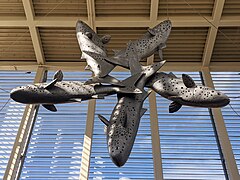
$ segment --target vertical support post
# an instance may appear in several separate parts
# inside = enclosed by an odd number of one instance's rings
[[[96,104],[96,100],[92,99],[94,100],[90,100],[88,104],[88,112],[87,117],[86,128],[84,138],[83,148],[81,165],[80,174],[79,180],[88,180],[90,164],[91,152],[92,145],[92,141],[94,122],[95,108]]]
[[[240,179],[240,177],[238,171],[237,166],[232,149],[232,147],[229,139],[227,130],[225,124],[222,114],[221,109],[219,108],[212,108],[212,111],[213,117],[217,131],[218,136],[223,154],[224,162],[227,168],[227,173],[230,180],[236,180]],[[202,70],[204,81],[207,87],[208,86],[214,88],[214,86],[209,69],[209,68],[206,67],[202,69]]]
[[[26,150],[27,152],[28,143],[30,140],[31,134],[34,124],[36,116],[38,111],[39,105],[34,105],[30,104],[32,105],[27,105],[24,112],[18,131],[14,144],[8,163],[4,176],[3,180],[13,180],[18,179],[18,176],[20,176],[21,170],[25,158]],[[39,67],[36,74],[34,82],[36,83],[38,82],[42,82],[44,77],[44,73],[46,69],[43,67]]]
[[[94,119],[96,103],[96,100],[92,99],[94,100],[90,100],[88,104],[88,112],[87,117],[86,128],[84,138],[83,148],[81,166],[79,179],[82,180],[88,180],[90,166],[90,162],[92,145],[92,141],[94,124]],[[88,21],[90,26],[91,26],[94,31],[97,32],[95,24],[95,0],[87,0],[87,1]]]
[[[152,145],[153,160],[154,168],[154,176],[156,180],[163,180],[163,176],[162,163],[160,145],[160,137],[159,132],[158,117],[156,101],[156,93],[154,92],[152,92],[149,97],[150,113],[150,120]],[[153,55],[147,59],[147,63],[148,65],[153,63],[154,59],[154,55]]]

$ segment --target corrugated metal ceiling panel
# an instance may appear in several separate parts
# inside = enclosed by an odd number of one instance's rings
[[[65,1],[59,0],[50,0],[52,1],[46,0],[33,0],[33,4],[36,17],[37,16],[42,16],[61,17],[87,17],[87,5],[86,0],[63,0]]]
[[[216,39],[215,45],[213,50],[212,59],[213,62],[223,61],[228,62],[240,61],[240,26],[238,27],[231,27],[219,28],[219,30]]]
[[[32,61],[36,61],[36,59],[34,50],[30,33],[28,28],[10,28],[6,27],[0,29],[0,60],[4,60],[9,61],[13,60]]]
[[[198,12],[202,14],[200,15],[207,16],[212,16],[212,12],[214,5],[215,0],[190,0],[192,1],[186,0],[180,0],[182,1],[176,0],[163,0],[159,1],[159,9],[158,16],[161,17],[165,17],[169,16],[180,17],[180,16],[184,17],[188,17],[199,16]]]
[[[96,0],[95,3],[96,18],[97,17],[149,17],[150,15],[150,0]]]
[[[202,61],[202,57],[207,36],[208,32],[208,28],[196,28],[184,27],[186,28],[180,27],[174,27],[171,32],[169,38],[167,42],[167,46],[168,47],[163,50],[163,56],[167,61],[180,62],[198,61],[198,62]],[[155,58],[155,62],[160,60],[158,54],[158,52],[156,52]]]
[[[0,17],[3,16],[21,16],[21,17],[25,16],[24,8],[23,7],[22,0],[1,0],[0,3]]]
[[[238,0],[226,0],[224,6],[223,12],[222,14],[222,18],[227,18],[231,17],[238,18],[240,17],[240,1]]]
[[[43,46],[43,49],[45,56],[47,62],[62,61],[80,61],[81,57],[81,53],[76,36],[75,28],[62,28],[58,27],[60,28],[39,28],[40,35]]]

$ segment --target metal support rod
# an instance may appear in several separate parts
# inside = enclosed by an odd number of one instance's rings
[[[219,108],[212,108],[212,113],[218,136],[221,148],[223,154],[224,162],[226,166],[228,176],[230,180],[239,180],[240,178],[238,171],[237,165],[234,156],[231,144],[229,139],[227,130],[225,124],[222,114],[221,109]],[[202,69],[202,70],[204,81],[207,87],[208,86],[214,88],[214,86],[209,69],[209,68],[206,67]]]
[[[29,140],[30,142],[31,132],[33,128],[35,119],[38,111],[39,105],[27,105],[23,114],[23,115],[18,131],[14,144],[9,160],[7,166],[4,176],[3,180],[13,180],[18,179],[18,176],[20,176],[20,171],[22,167],[27,149],[28,144]],[[39,67],[36,74],[34,82],[36,83],[38,82],[42,82],[44,77],[45,68],[41,67]]]

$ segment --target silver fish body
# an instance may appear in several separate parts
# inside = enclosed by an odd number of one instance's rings
[[[168,74],[161,72],[157,73],[148,81],[147,86],[151,88],[160,95],[181,105],[185,105],[189,106],[200,107],[214,108],[226,106],[230,101],[227,95],[219,91],[215,90],[212,88],[200,85],[196,85],[192,79],[187,75],[183,74],[182,78],[178,78],[174,75],[171,73],[172,74]]]

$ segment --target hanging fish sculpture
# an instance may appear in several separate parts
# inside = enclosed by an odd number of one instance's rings
[[[135,80],[135,76],[129,78],[120,82],[125,85],[125,87],[110,85],[98,85],[100,84],[87,85],[82,82],[76,81],[63,81],[63,75],[61,71],[58,71],[54,76],[52,81],[49,83],[39,83],[31,85],[21,86],[13,89],[10,93],[10,97],[14,100],[21,103],[28,104],[41,104],[47,109],[51,111],[58,111],[54,105],[54,104],[65,103],[80,102],[85,100],[94,99],[103,99],[105,96],[115,94],[119,92],[129,94],[141,93],[141,90],[133,86],[128,86],[128,84],[134,84]]]
[[[115,65],[104,60],[100,60],[90,56],[86,53],[85,52],[95,53],[101,55],[101,56],[105,56],[107,55],[106,48],[103,46],[106,44],[110,41],[111,37],[110,35],[106,35],[102,37],[99,37],[87,24],[82,21],[78,21],[76,25],[76,34],[80,49],[81,49],[82,53],[81,59],[85,59],[87,63],[85,70],[90,70],[93,72],[93,76],[90,80],[86,82],[86,84],[97,83],[105,83],[117,85],[121,85],[123,86],[120,81],[113,77],[109,75],[108,74],[114,69]]]
[[[169,106],[169,113],[173,113],[177,111],[184,105],[198,107],[215,108],[219,107],[223,107],[229,104],[230,100],[229,100],[228,96],[221,92],[208,87],[196,84],[192,78],[188,75],[182,73],[182,78],[178,78],[172,73],[167,74],[163,72],[159,72],[152,76],[147,83],[146,86],[151,88],[157,93],[163,97],[173,101]]]
[[[113,64],[115,64],[129,69],[129,62],[131,59],[131,53],[128,53],[134,51],[140,60],[148,57],[155,53],[157,51],[159,52],[159,56],[161,60],[163,60],[162,49],[166,47],[166,42],[169,36],[171,31],[172,25],[170,20],[165,20],[157,25],[151,29],[148,29],[148,32],[142,36],[142,37],[137,40],[133,41],[129,41],[126,48],[123,49],[115,53],[116,54],[112,57],[105,57],[105,60]]]
[[[138,129],[141,116],[146,112],[146,109],[142,108],[144,100],[148,97],[149,93],[144,90],[145,82],[155,73],[156,73],[165,62],[165,61],[160,62],[149,66],[143,67],[140,66],[139,60],[135,54],[130,62],[130,68],[132,76],[136,76],[136,82],[132,84],[143,92],[140,94],[130,94],[132,95],[123,94],[120,92],[117,93],[118,101],[113,111],[109,121],[105,118],[103,116],[99,115],[100,120],[106,125],[106,131],[108,148],[109,154],[114,164],[120,167],[124,165],[128,159],[132,149]]]
[[[162,53],[162,49],[166,47],[166,42],[170,34],[172,25],[170,20],[165,20],[157,25],[153,28],[152,29],[148,29],[148,32],[142,36],[142,37],[135,41],[129,41],[126,48],[123,49],[115,53],[114,57],[109,57],[105,54],[103,53],[99,53],[99,51],[87,50],[86,49],[88,48],[81,48],[81,51],[82,49],[84,55],[87,55],[93,59],[97,62],[99,67],[104,67],[104,68],[108,73],[117,65],[121,66],[128,69],[130,68],[129,65],[132,57],[131,55],[133,51],[139,59],[139,61],[150,56],[156,52],[158,50],[159,54],[161,61],[163,58]],[[93,83],[100,82],[101,84],[101,80],[98,77],[93,77],[88,83]],[[106,65],[102,64],[103,62],[108,64],[111,68]],[[109,83],[109,78],[105,77],[105,81],[107,80]],[[79,38],[78,38],[80,43],[81,39]],[[94,68],[96,65],[95,63]]]

